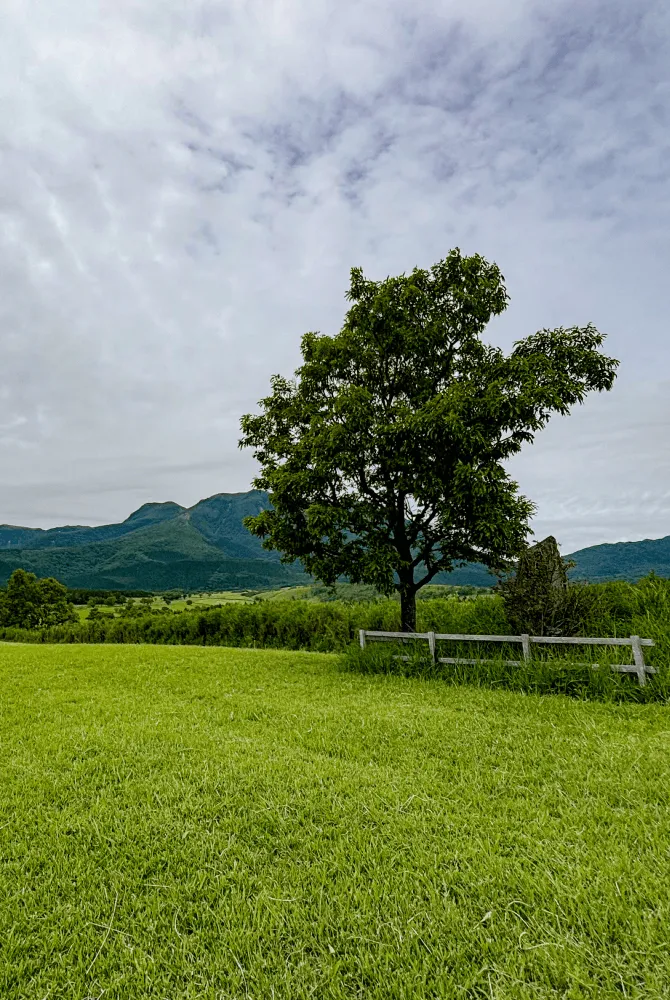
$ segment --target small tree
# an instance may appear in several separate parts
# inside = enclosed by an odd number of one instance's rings
[[[518,452],[547,421],[551,410],[564,414],[590,390],[610,390],[618,362],[597,352],[605,337],[593,327],[545,330],[516,343],[510,356],[478,339],[491,316],[504,312],[508,298],[499,269],[477,255],[463,258],[457,248],[430,269],[375,282],[364,278],[361,268],[352,268],[348,299],[353,302],[340,333],[332,337],[307,332],[302,339],[303,362],[293,381],[277,375],[271,379],[272,394],[260,401],[262,414],[242,416],[240,447],[252,447],[262,470],[253,485],[268,492],[272,507],[243,522],[266,548],[281,551],[283,563],[301,561],[308,573],[330,586],[342,576],[355,583],[370,583],[383,593],[400,592],[402,630],[415,631],[417,591],[440,573],[469,562],[480,562],[499,575],[522,553],[534,504],[521,497],[499,462]]]
[[[67,588],[63,584],[52,578],[37,579],[36,575],[17,568],[12,574],[0,602],[0,624],[28,628],[37,628],[78,620],[74,607],[68,600]]]

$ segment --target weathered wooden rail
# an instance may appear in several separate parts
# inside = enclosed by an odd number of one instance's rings
[[[360,629],[359,634],[361,648],[366,648],[366,641],[388,641],[398,639],[408,640],[419,639],[428,640],[432,662],[473,664],[481,662],[492,662],[492,660],[437,657],[436,644],[438,640],[493,642],[513,643],[517,642],[522,644],[523,660],[504,660],[504,664],[517,666],[531,660],[530,648],[532,644],[551,644],[631,646],[634,662],[630,664],[611,664],[612,670],[624,673],[636,673],[640,685],[645,686],[647,674],[655,674],[657,670],[645,663],[642,646],[655,646],[654,641],[634,635],[624,638],[576,637],[541,637],[525,634],[514,636],[459,634],[445,634],[432,632],[416,633],[374,631]],[[597,669],[599,665],[580,662],[575,665],[588,666]],[[409,656],[400,656],[404,660],[408,660]]]

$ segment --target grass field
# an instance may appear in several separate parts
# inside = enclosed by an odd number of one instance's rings
[[[169,606],[173,612],[187,610],[200,610],[206,608],[218,606],[229,603],[249,603],[253,601],[253,596],[249,596],[248,592],[228,591],[215,592],[191,595],[189,606],[184,599],[172,601]],[[85,620],[89,617],[90,609],[87,605],[76,605],[75,609],[81,621]],[[99,610],[106,615],[119,615],[120,606],[106,606],[102,605]],[[161,596],[155,596],[151,604],[151,609],[163,610],[167,607]],[[137,604],[141,603],[139,598],[133,598],[133,603]]]
[[[197,647],[0,645],[0,996],[5,1000],[165,1000],[399,998],[666,998],[670,993],[670,710],[661,706],[600,704],[391,677],[341,673],[335,655]]]

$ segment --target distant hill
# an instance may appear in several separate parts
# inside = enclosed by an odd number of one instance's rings
[[[20,567],[42,576],[54,576],[68,586],[95,589],[137,589],[157,591],[178,588],[193,591],[278,588],[311,582],[298,564],[283,566],[278,553],[264,550],[259,540],[243,528],[242,519],[267,507],[268,495],[255,489],[245,493],[220,493],[187,508],[172,502],[145,504],[120,523],[95,527],[77,525],[43,529],[0,524],[0,584],[4,584],[15,569]],[[568,576],[595,581],[621,579],[633,582],[654,570],[658,576],[670,577],[670,535],[660,539],[597,545],[570,554],[577,564]],[[437,576],[433,582],[459,585],[492,586],[497,580],[482,564],[474,563]]]
[[[616,580],[635,582],[653,571],[659,577],[670,578],[670,535],[659,539],[647,539],[635,542],[606,543],[581,549],[564,556],[565,560],[573,560],[577,565],[567,573],[570,580],[585,580],[589,582],[602,582]],[[494,586],[496,579],[483,564],[472,563],[451,573],[438,574],[434,581],[440,583],[469,584],[479,586]]]
[[[135,589],[158,590],[182,588],[190,591],[275,588],[303,583],[308,579],[299,566],[282,566],[278,553],[264,550],[260,542],[243,527],[242,518],[262,510],[267,504],[266,495],[258,490],[245,493],[215,495],[187,509],[175,503],[146,503],[121,523],[96,527],[74,526],[40,530],[0,524],[0,582],[5,583],[15,568],[21,567],[40,576],[53,576],[69,586],[96,589]]]
[[[569,579],[582,578],[594,582],[609,580],[628,580],[633,582],[647,575],[652,571],[659,577],[670,578],[670,535],[659,539],[646,539],[634,542],[606,543],[578,550],[567,557],[575,561],[578,565],[568,573]]]

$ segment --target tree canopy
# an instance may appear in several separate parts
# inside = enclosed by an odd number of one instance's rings
[[[12,574],[7,584],[6,590],[0,594],[0,625],[9,626],[17,626],[30,629],[59,624],[68,621],[78,621],[72,604],[68,600],[67,588],[58,581],[52,578],[37,579],[36,575],[18,568]]]
[[[299,560],[308,572],[329,586],[342,576],[356,583],[370,583],[385,593],[400,591],[403,631],[415,630],[416,592],[439,573],[469,562],[480,562],[499,575],[524,551],[534,504],[522,496],[500,463],[531,441],[553,411],[565,414],[591,390],[610,390],[619,362],[598,352],[605,338],[594,326],[545,329],[515,343],[510,355],[479,340],[491,316],[502,314],[509,300],[499,268],[478,255],[463,257],[457,247],[429,270],[418,269],[377,282],[365,278],[361,268],[352,268],[347,299],[353,303],[337,336],[306,332],[301,343],[303,363],[292,379],[273,375],[270,395],[260,401],[261,413],[242,416],[240,447],[252,447],[261,468],[254,487],[268,491],[271,508],[243,521],[248,529],[263,540],[264,548],[281,551],[283,563]]]

